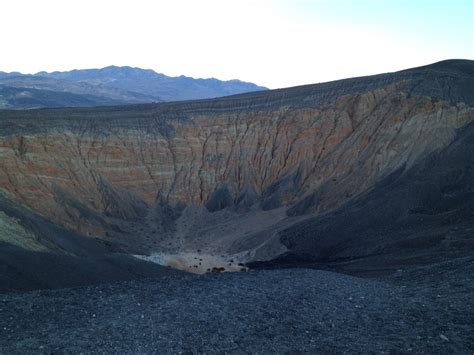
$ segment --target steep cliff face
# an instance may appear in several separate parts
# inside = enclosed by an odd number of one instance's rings
[[[458,130],[474,120],[474,65],[472,61],[450,61],[402,72],[315,85],[231,97],[218,100],[94,109],[63,109],[22,112],[0,111],[0,188],[5,198],[27,207],[49,221],[82,234],[106,239],[131,252],[141,253],[181,248],[240,253],[247,251],[247,260],[278,255],[286,248],[275,239],[280,229],[308,217],[332,211],[368,192],[380,181],[396,171],[409,169],[434,152],[443,150],[452,143]]]

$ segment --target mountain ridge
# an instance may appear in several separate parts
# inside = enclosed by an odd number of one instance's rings
[[[203,79],[196,79],[184,76],[172,77],[157,73],[150,69],[144,69],[128,67],[109,66],[101,69],[82,69],[63,72],[39,72],[35,74],[5,73],[0,71],[0,108],[24,108],[59,107],[77,106],[84,107],[168,101],[176,100],[210,98],[257,90],[266,90],[266,88],[238,80],[221,81],[215,78]],[[77,96],[73,99],[64,96],[64,94],[88,96],[82,100]],[[23,95],[15,95],[15,89],[20,89]]]

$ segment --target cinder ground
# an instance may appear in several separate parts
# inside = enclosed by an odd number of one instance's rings
[[[472,353],[474,349],[474,312],[472,296],[474,289],[474,258],[465,258],[438,265],[402,271],[392,276],[377,280],[359,278],[331,272],[309,269],[264,270],[242,273],[209,274],[200,276],[188,274],[180,274],[155,280],[135,281],[88,287],[0,294],[0,354],[27,353],[108,353],[227,352],[231,353],[252,352],[274,353],[302,351],[314,352],[363,353]]]

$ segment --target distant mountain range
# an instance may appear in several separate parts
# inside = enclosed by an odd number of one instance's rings
[[[53,107],[84,107],[157,102],[213,98],[248,92],[267,90],[267,88],[238,80],[222,81],[214,78],[206,79],[196,79],[184,76],[172,77],[150,70],[128,67],[109,66],[101,69],[95,69],[75,70],[63,72],[40,72],[33,75],[28,75],[15,72],[10,73],[0,72],[0,108],[11,108],[15,109]]]

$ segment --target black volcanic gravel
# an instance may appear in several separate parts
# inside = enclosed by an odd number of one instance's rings
[[[474,352],[472,293],[472,275],[446,278],[460,285],[459,289],[444,284],[439,295],[434,288],[437,270],[433,269],[428,284],[424,285],[419,272],[410,274],[416,284],[405,284],[400,275],[387,282],[359,278],[325,271],[305,269],[251,271],[246,273],[218,274],[200,276],[178,275],[157,280],[146,280],[87,287],[4,294],[0,294],[0,353],[96,353],[231,352],[262,352],[266,353],[303,351],[316,352],[335,352],[470,353]],[[474,259],[462,261],[472,269]]]

